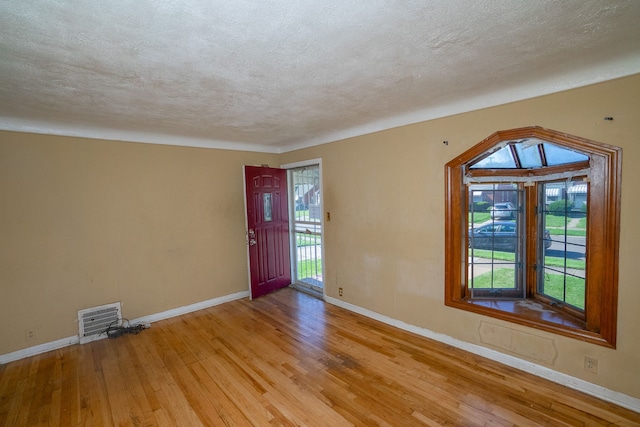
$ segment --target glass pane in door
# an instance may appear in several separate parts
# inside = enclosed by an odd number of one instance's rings
[[[320,186],[319,165],[312,165],[291,170],[292,182],[293,217],[294,239],[294,255],[295,261],[294,266],[296,283],[321,291],[323,286],[322,261],[322,212],[320,196]]]

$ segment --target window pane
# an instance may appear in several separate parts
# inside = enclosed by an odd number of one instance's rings
[[[516,184],[475,184],[468,187],[469,207],[469,224],[468,241],[469,251],[468,274],[468,287],[473,298],[520,298],[524,296],[524,289],[521,268],[523,241],[522,226],[519,213],[522,197],[521,192]]]
[[[535,138],[528,138],[518,141],[511,141],[506,145],[479,161],[470,165],[469,169],[513,169],[518,168],[522,169],[541,168],[547,166],[556,166],[586,161],[590,160],[588,156],[579,152],[566,148]],[[517,157],[514,157],[514,150]]]
[[[293,185],[294,215],[296,221],[316,223],[320,224],[322,212],[320,210],[321,203],[320,198],[319,166],[310,166],[292,170]]]
[[[264,193],[263,196],[263,213],[264,219],[263,217],[264,222],[269,222],[273,220],[272,203],[272,194],[270,193]]]
[[[516,263],[505,261],[500,259],[502,254],[498,253],[480,253],[483,251],[475,251],[475,254],[470,256],[469,270],[470,284],[470,289],[472,298],[494,298],[498,297],[513,298],[513,293],[517,293],[519,288],[515,275],[516,267]],[[520,294],[514,297],[521,297]]]
[[[521,168],[538,168],[543,166],[541,157],[540,156],[538,148],[538,145],[527,145],[523,144],[515,144],[515,148],[521,164]],[[539,140],[535,140],[535,142],[539,142]]]
[[[545,268],[543,279],[543,287],[545,295],[554,299],[572,306],[580,310],[584,310],[585,305],[585,279],[562,273],[554,269]]]
[[[564,181],[546,183],[541,186],[541,195],[544,205],[540,227],[542,231],[540,235],[541,261],[540,265],[542,273],[538,285],[538,292],[562,304],[567,304],[579,310],[584,310],[585,306],[586,235],[587,184],[582,182],[570,182]]]
[[[560,165],[580,162],[589,160],[588,156],[578,152],[562,147],[549,143],[544,143],[543,146],[546,157],[547,163],[550,166]]]
[[[322,235],[295,232],[296,246],[296,279],[303,282],[314,285],[318,287],[322,287],[323,283],[321,255],[322,241]]]
[[[509,146],[505,146],[482,160],[475,164],[470,167],[472,169],[498,169],[511,168],[511,169],[516,167],[515,160],[514,160]]]

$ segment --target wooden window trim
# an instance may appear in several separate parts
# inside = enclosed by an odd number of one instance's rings
[[[593,343],[614,348],[616,344],[617,318],[618,268],[622,149],[535,126],[496,132],[446,164],[445,175],[445,305]],[[532,297],[535,284],[535,272],[529,267],[526,273],[528,298],[525,305],[522,301],[474,300],[468,296],[466,282],[467,260],[467,216],[463,214],[468,211],[466,192],[464,180],[465,165],[493,148],[500,142],[533,137],[589,154],[590,186],[587,231],[588,246],[586,259],[587,289],[585,300],[585,320],[580,319],[568,313],[553,308]],[[526,176],[533,171],[521,170],[518,176]],[[535,257],[533,250],[527,250],[527,257]],[[534,309],[537,303],[543,310]],[[541,176],[537,170],[534,176]],[[536,245],[533,241],[526,245]],[[583,163],[575,168],[584,167]],[[534,223],[526,227],[535,227]]]

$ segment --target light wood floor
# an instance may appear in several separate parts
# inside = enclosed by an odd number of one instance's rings
[[[422,425],[479,426],[586,425],[640,425],[640,415],[616,406],[473,355],[388,326],[347,311],[287,288],[253,302],[245,299],[156,323],[141,333],[69,347],[0,366],[0,426],[114,426],[246,426],[295,425],[322,426],[373,425],[407,426]]]

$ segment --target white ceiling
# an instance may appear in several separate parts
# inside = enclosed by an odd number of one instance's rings
[[[32,0],[24,1],[0,0],[0,129],[158,143],[279,152],[563,90],[640,72],[640,0],[169,0]]]

